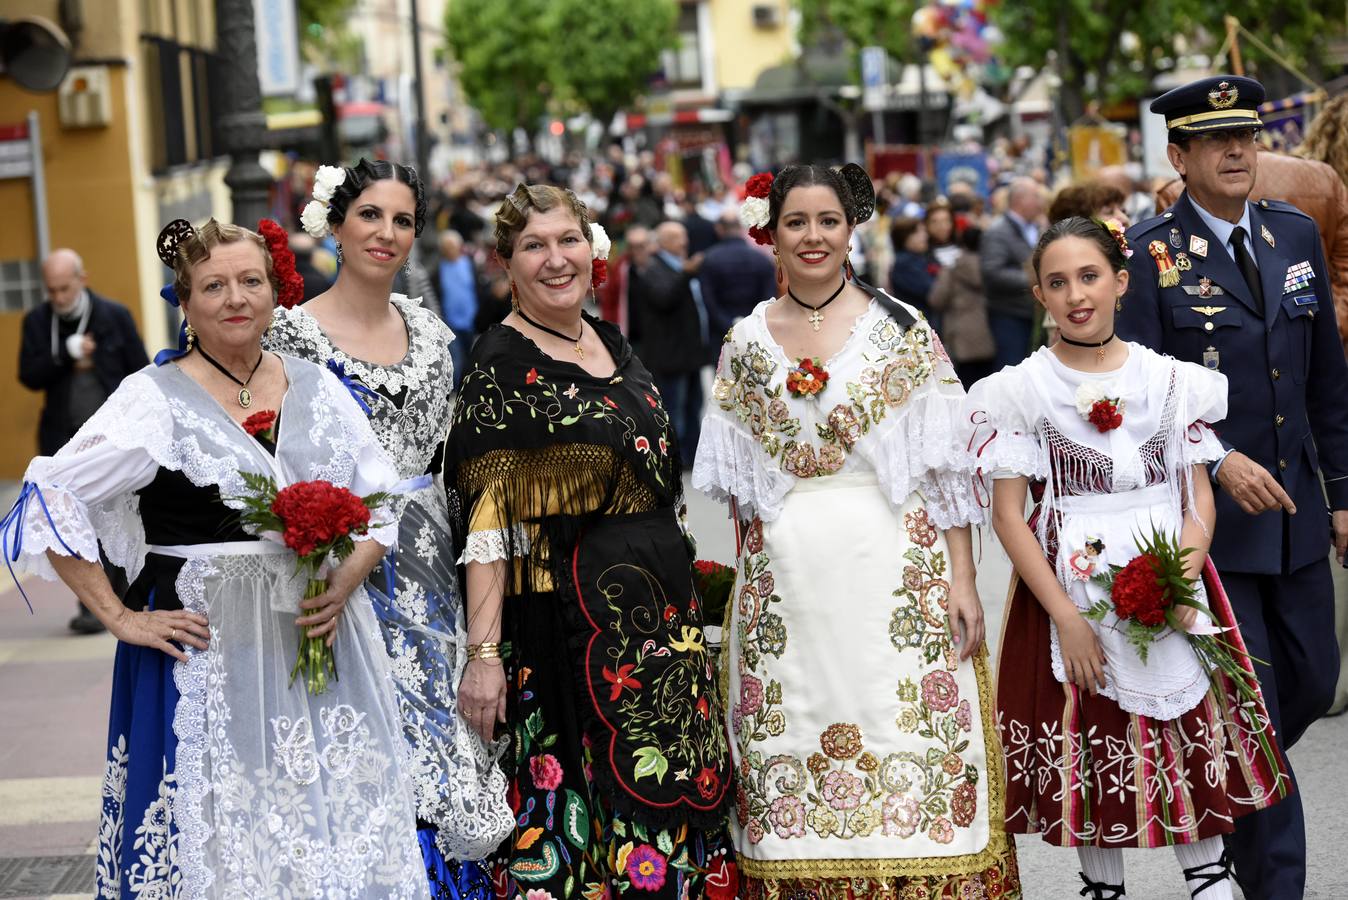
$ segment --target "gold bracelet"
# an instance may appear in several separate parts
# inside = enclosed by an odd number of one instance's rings
[[[501,655],[500,644],[496,642],[485,642],[476,644],[469,644],[467,648],[467,659],[470,661],[477,659],[487,660],[488,659],[500,659]]]

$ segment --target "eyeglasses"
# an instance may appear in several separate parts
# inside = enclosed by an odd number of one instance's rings
[[[1242,128],[1238,129],[1224,130],[1205,133],[1197,136],[1197,140],[1207,146],[1217,148],[1224,148],[1233,143],[1242,146],[1252,145],[1256,142],[1261,130],[1257,128]]]

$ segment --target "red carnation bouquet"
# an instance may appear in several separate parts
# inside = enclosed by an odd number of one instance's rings
[[[798,397],[810,397],[823,390],[829,379],[829,374],[817,358],[801,358],[796,366],[787,372],[786,387],[789,393]]]
[[[736,571],[733,567],[710,560],[695,560],[694,565],[694,580],[702,606],[704,623],[708,625],[720,626],[724,619],[725,611],[736,576]]]
[[[241,517],[243,524],[262,536],[277,538],[298,555],[297,571],[307,573],[304,601],[322,595],[328,587],[324,567],[330,555],[341,561],[354,551],[354,535],[365,535],[369,529],[371,510],[386,503],[390,494],[377,492],[362,498],[347,489],[322,480],[299,482],[278,490],[275,481],[267,476],[243,472],[242,477],[250,493],[240,498],[245,503]],[[311,637],[301,630],[298,656],[290,677],[290,684],[303,671],[309,694],[317,695],[326,691],[328,675],[337,678],[333,650],[323,637]]]
[[[1195,548],[1180,547],[1177,540],[1154,528],[1150,539],[1138,538],[1139,554],[1124,566],[1110,565],[1107,572],[1095,574],[1092,579],[1109,593],[1082,614],[1089,619],[1102,622],[1111,611],[1120,619],[1119,626],[1145,663],[1151,642],[1168,627],[1185,635],[1209,675],[1224,674],[1232,681],[1243,700],[1257,700],[1258,686],[1247,652],[1220,637],[1222,629],[1210,626],[1188,630],[1178,621],[1178,607],[1191,607],[1215,623],[1216,615],[1196,597],[1196,582],[1185,573],[1185,561]]]

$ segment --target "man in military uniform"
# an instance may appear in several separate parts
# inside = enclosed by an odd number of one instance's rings
[[[1221,75],[1176,88],[1152,102],[1151,111],[1167,117],[1169,159],[1185,183],[1185,191],[1165,213],[1131,228],[1130,288],[1116,325],[1120,336],[1225,373],[1229,384],[1229,417],[1214,425],[1229,453],[1210,470],[1218,486],[1211,557],[1221,575],[1250,653],[1270,665],[1255,664],[1280,746],[1286,751],[1331,704],[1339,665],[1327,544],[1332,543],[1341,563],[1348,541],[1348,371],[1337,333],[1328,271],[1315,221],[1288,204],[1273,200],[1247,201],[1255,179],[1262,85],[1248,78]],[[1300,796],[1295,793],[1268,809],[1238,818],[1227,842],[1238,882],[1250,900],[1303,897],[1305,880],[1304,821]],[[1329,496],[1328,511],[1319,475],[1322,466]]]

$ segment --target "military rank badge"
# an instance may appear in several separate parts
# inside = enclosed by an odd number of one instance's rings
[[[1315,276],[1313,269],[1309,261],[1301,261],[1289,267],[1285,276],[1284,289],[1285,294],[1308,287]]]
[[[1266,241],[1271,248],[1275,247],[1275,241],[1274,236],[1267,226],[1261,224],[1260,229],[1262,238]]]
[[[1208,250],[1208,240],[1197,235],[1190,235],[1188,252],[1200,258],[1206,258]]]

